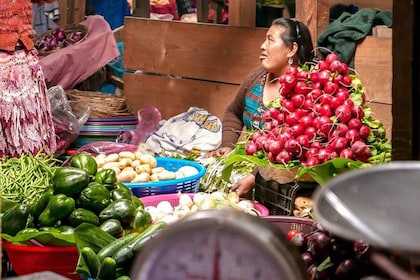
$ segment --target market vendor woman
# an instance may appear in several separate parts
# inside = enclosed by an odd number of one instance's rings
[[[30,153],[35,154],[41,150],[46,153],[53,154],[56,148],[56,141],[49,99],[44,77],[33,42],[30,37],[35,33],[32,26],[32,3],[52,2],[53,0],[34,1],[26,0],[0,0],[0,7],[0,114],[0,158],[9,157],[17,157],[23,153]]]
[[[283,18],[279,18],[274,20],[271,26],[267,32],[266,37],[261,46],[261,67],[254,72],[250,73],[246,80],[241,86],[235,98],[228,107],[224,115],[223,121],[222,144],[218,150],[209,153],[209,156],[219,156],[230,152],[240,137],[242,129],[244,126],[249,130],[261,127],[261,114],[265,109],[268,104],[279,97],[280,84],[277,79],[285,73],[289,66],[300,66],[313,59],[313,47],[310,33],[307,27],[301,22],[290,19]],[[235,184],[230,190],[236,191],[242,196],[248,195],[254,186],[255,180],[255,174],[249,174]]]

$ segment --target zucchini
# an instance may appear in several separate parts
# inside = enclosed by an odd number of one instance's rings
[[[120,238],[116,239],[101,249],[97,254],[101,261],[102,261],[107,257],[111,257],[117,251],[124,247],[140,235],[139,233],[135,232],[126,235]]]
[[[97,280],[114,280],[116,277],[116,272],[117,266],[115,260],[111,257],[105,257],[100,266],[99,269],[96,279]]]
[[[116,251],[112,256],[116,262],[118,266],[123,266],[131,262],[134,258],[140,251],[146,242],[155,236],[161,230],[167,227],[167,223],[160,221],[151,225],[145,230],[137,237],[130,242],[125,246]]]
[[[101,265],[101,262],[99,258],[92,248],[88,247],[84,247],[81,251],[81,255],[84,260],[89,272],[89,277],[96,278],[98,274],[99,269]]]
[[[131,278],[130,277],[126,275],[123,275],[118,277],[117,276],[116,280],[131,280]]]

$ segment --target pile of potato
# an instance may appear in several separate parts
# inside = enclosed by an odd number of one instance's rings
[[[190,166],[184,166],[175,171],[168,170],[163,167],[158,167],[156,158],[152,155],[143,153],[139,151],[134,152],[126,151],[121,151],[123,152],[108,154],[100,154],[94,157],[98,166],[98,170],[105,169],[113,169],[116,173],[118,182],[140,183],[157,181],[178,179],[194,175],[198,173],[198,170]]]

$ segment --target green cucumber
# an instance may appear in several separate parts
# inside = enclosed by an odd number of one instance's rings
[[[99,258],[92,248],[88,247],[84,247],[81,251],[81,255],[84,260],[87,267],[88,267],[89,273],[89,277],[96,278],[98,274],[99,269],[101,265],[101,262]]]
[[[101,264],[99,268],[99,271],[97,275],[96,280],[114,280],[116,277],[116,272],[117,266],[115,260],[111,257],[105,257]]]
[[[129,276],[125,275],[121,276],[120,276],[115,279],[117,280],[131,280],[131,278]]]
[[[116,251],[112,256],[116,262],[118,266],[123,266],[131,262],[134,258],[140,251],[146,242],[154,237],[161,230],[167,227],[167,223],[161,221],[151,225],[142,232],[138,237],[134,239],[125,246]]]
[[[101,249],[97,254],[101,261],[102,261],[107,257],[111,257],[117,251],[124,247],[128,244],[133,240],[137,238],[140,234],[136,232],[134,232],[126,235],[120,238],[116,239]]]

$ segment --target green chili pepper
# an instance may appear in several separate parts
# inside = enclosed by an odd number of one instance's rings
[[[95,176],[97,172],[97,163],[94,157],[88,154],[84,153],[80,153],[72,157],[70,162],[70,166],[86,170],[90,176]]]

